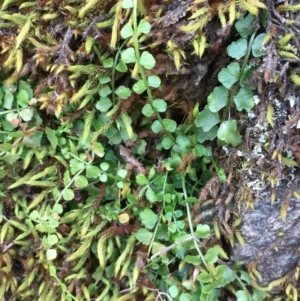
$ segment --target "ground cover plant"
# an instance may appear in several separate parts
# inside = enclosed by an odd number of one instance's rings
[[[238,112],[245,114],[254,107],[254,93],[270,80],[275,83],[279,76],[275,66],[260,70],[255,60],[265,59],[267,65],[277,54],[292,63],[299,51],[288,42],[295,38],[292,33],[282,34],[271,29],[265,3],[258,1],[148,1],[125,0],[113,1],[52,1],[4,1],[0,11],[2,82],[0,92],[1,112],[0,146],[1,212],[0,300],[180,300],[265,300],[268,293],[252,284],[259,273],[254,268],[248,273],[242,263],[230,262],[229,253],[234,243],[244,244],[238,228],[242,221],[235,206],[245,195],[238,197],[234,187],[235,165],[223,164],[219,153],[222,146],[237,147],[244,141],[245,126],[240,122]],[[297,301],[297,288],[287,283],[287,297]],[[299,86],[299,76],[296,68],[285,77]],[[298,12],[298,5],[280,5],[278,11]],[[272,124],[273,108],[269,103],[267,119]],[[281,149],[272,154],[281,161]],[[298,164],[290,159],[282,158],[286,164]],[[275,175],[269,182],[276,181]]]

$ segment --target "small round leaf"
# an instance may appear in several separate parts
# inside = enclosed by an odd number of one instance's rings
[[[148,117],[151,117],[154,112],[154,111],[151,106],[150,104],[146,104],[142,109],[143,116],[144,115]]]
[[[155,133],[160,133],[158,132],[162,131],[163,127],[160,121],[158,120],[156,120],[156,122],[155,120],[151,126],[152,131]]]
[[[132,36],[133,36],[133,30],[131,24],[127,23],[121,30],[120,34],[123,39],[126,39]]]
[[[151,55],[148,51],[144,51],[141,56],[140,59],[140,65],[141,65],[145,68],[149,70],[153,68],[155,65],[155,60],[152,54]]]
[[[121,57],[124,63],[129,64],[127,63],[132,63],[136,62],[136,58],[134,48],[131,47],[126,49],[121,53]]]
[[[238,59],[242,58],[246,53],[247,52],[248,44],[247,40],[244,38],[242,38],[237,41],[231,43],[227,48],[228,55],[233,58]]]
[[[162,99],[155,99],[153,102],[153,106],[157,112],[165,112],[167,108],[167,103]]]
[[[149,22],[144,19],[142,19],[139,24],[137,30],[142,33],[147,34],[150,32],[151,28],[151,26]]]

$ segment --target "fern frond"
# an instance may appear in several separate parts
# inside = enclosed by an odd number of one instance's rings
[[[124,250],[120,256],[117,260],[115,266],[115,275],[117,275],[119,273],[121,266],[126,260],[126,258],[129,258],[132,253],[134,248],[134,244],[136,240],[136,239],[135,235],[133,235],[128,238],[126,246]]]
[[[115,49],[118,38],[119,27],[122,13],[122,1],[119,0],[116,4],[115,7],[114,24],[113,22],[112,30],[110,46],[113,49]]]
[[[83,144],[86,141],[90,134],[91,126],[93,120],[95,115],[95,110],[91,110],[93,111],[87,111],[84,117],[84,124],[83,135],[82,140],[83,138]]]
[[[24,26],[28,18],[28,17],[21,14],[16,13],[14,14],[7,14],[3,13],[5,14],[1,14],[1,19],[8,20],[12,22],[17,25]]]
[[[25,40],[28,35],[32,22],[32,20],[29,16],[25,24],[22,28],[17,37],[16,38],[16,46],[17,50],[19,48],[21,43]]]
[[[78,92],[73,95],[71,99],[71,103],[75,103],[79,101],[81,98],[87,94],[89,94],[89,90],[92,85],[92,82],[88,80],[81,88]]]
[[[113,235],[111,234],[106,234],[108,235],[104,235],[98,240],[97,249],[97,253],[99,261],[99,264],[102,269],[104,269],[106,265],[105,259],[105,255],[107,240]]]
[[[121,116],[122,120],[124,123],[128,137],[130,138],[128,139],[132,139],[134,134],[133,129],[131,125],[132,120],[131,119],[127,114],[123,113],[121,113]]]
[[[92,9],[96,4],[97,4],[98,0],[86,0],[86,2],[85,6],[81,8],[78,14],[79,18],[82,19],[84,17],[88,10]]]
[[[89,237],[84,240],[79,248],[71,255],[67,258],[68,261],[72,261],[82,256],[87,252],[91,245],[93,240],[93,237]]]
[[[279,5],[277,8],[277,9],[279,12],[286,11],[290,11],[295,12],[299,10],[300,10],[300,4],[296,4],[298,5]]]

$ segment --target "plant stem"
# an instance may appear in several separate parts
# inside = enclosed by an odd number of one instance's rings
[[[157,231],[160,224],[161,218],[162,220],[163,210],[162,210],[161,210],[158,222],[157,221],[156,226],[152,237],[151,242],[149,246],[148,253],[148,258],[149,256],[149,255],[151,251],[152,247]],[[165,195],[165,189],[168,175],[168,171],[167,170],[164,182],[163,191],[163,195]],[[165,208],[165,202],[163,199],[163,209]]]
[[[210,269],[201,251],[195,238],[194,232],[191,215],[190,212],[189,204],[187,202],[186,204],[186,208],[188,220],[190,230],[196,250],[197,250],[200,257],[202,261],[206,268],[213,277],[213,274]],[[184,197],[186,199],[188,198],[185,185],[185,173],[182,177],[182,185]]]
[[[251,51],[252,44],[255,36],[256,35],[256,31],[255,30],[251,36],[246,54],[242,65],[239,78],[235,85],[233,90],[230,95],[230,97],[228,103],[223,112],[222,116],[222,120],[223,122],[226,118],[228,111],[233,100],[240,86],[240,79],[241,79],[243,75],[248,62]]]
[[[153,99],[151,91],[144,71],[141,65],[140,64],[140,56],[139,47],[137,25],[137,0],[134,0],[133,15],[133,29],[134,33],[133,36],[135,52],[136,58],[140,74],[146,86],[146,89],[149,103],[155,113],[157,118],[161,124],[164,129],[165,129],[165,127],[163,123],[163,121],[160,115],[154,107],[153,104]],[[170,132],[165,130],[167,135],[171,138],[173,142],[175,142],[175,138],[173,136]]]

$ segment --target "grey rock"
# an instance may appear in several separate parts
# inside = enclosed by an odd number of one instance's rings
[[[262,276],[262,280],[257,279],[257,283],[262,286],[266,286],[272,281],[280,278],[286,275],[300,265],[300,200],[295,197],[293,193],[299,185],[299,174],[292,181],[282,180],[276,189],[276,200],[272,203],[270,199],[270,191],[266,189],[258,194],[254,204],[254,209],[248,209],[243,212],[242,216],[243,222],[240,228],[241,233],[245,241],[245,245],[243,248],[240,244],[236,244],[233,249],[231,259],[234,261],[242,261],[247,265],[251,263],[257,263],[256,267]],[[281,212],[283,204],[289,200],[287,214],[285,219],[281,219]]]

